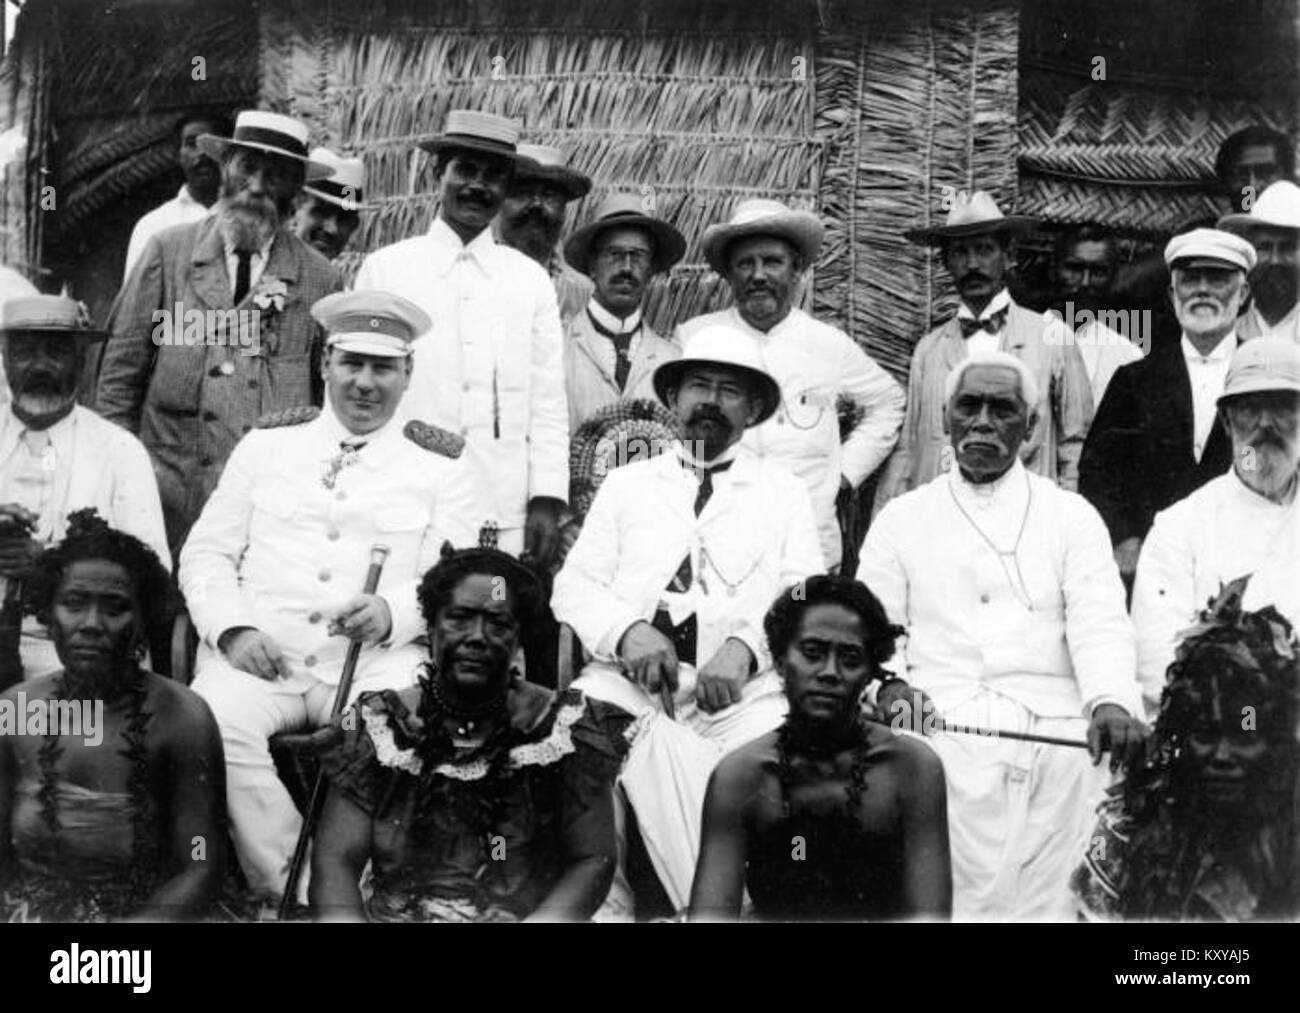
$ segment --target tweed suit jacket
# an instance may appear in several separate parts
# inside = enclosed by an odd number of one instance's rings
[[[235,306],[217,215],[168,229],[153,237],[127,279],[109,318],[110,337],[105,348],[97,389],[96,409],[105,417],[138,435],[149,453],[157,476],[170,546],[174,554],[211,493],[234,446],[269,411],[320,402],[319,363],[324,334],[308,312],[315,301],[341,288],[340,273],[323,256],[283,228],[275,235],[262,276],[239,305]],[[240,327],[256,321],[255,341],[247,330],[236,335],[224,311],[241,310]],[[261,293],[277,281],[283,284],[282,306],[270,301]],[[172,334],[162,329],[159,312],[172,316]],[[203,316],[191,329],[192,310]]]

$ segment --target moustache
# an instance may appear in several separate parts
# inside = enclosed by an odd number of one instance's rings
[[[968,271],[959,278],[958,285],[959,288],[965,287],[969,283],[973,281],[991,282],[993,280],[981,271]]]
[[[517,226],[531,225],[541,228],[551,228],[558,224],[556,219],[544,209],[539,207],[532,207],[518,214],[515,220]]]
[[[491,197],[486,191],[475,189],[460,192],[458,199],[460,203],[489,207],[494,203]]]
[[[624,283],[630,285],[635,285],[637,281],[636,277],[628,273],[624,272],[616,275],[611,279],[611,284],[617,284]]]
[[[694,409],[687,420],[687,425],[705,422],[711,422],[727,428],[731,427],[729,422],[720,409],[712,405],[703,405]]]

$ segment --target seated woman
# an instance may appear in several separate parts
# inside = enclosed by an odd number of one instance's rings
[[[112,529],[91,509],[73,512],[64,541],[39,556],[25,586],[28,607],[46,624],[63,670],[23,682],[0,695],[0,861],[0,920],[82,921],[187,919],[202,914],[218,890],[224,863],[224,760],[217,726],[205,703],[188,689],[140,667],[149,621],[167,600],[169,577],[152,550],[130,535]]]
[[[1300,690],[1300,646],[1289,623],[1271,606],[1251,613],[1240,609],[1246,578],[1230,583],[1184,639],[1169,670],[1145,766],[1113,789],[1099,809],[1099,821],[1072,884],[1084,920],[1239,921],[1296,917],[1288,887],[1292,844],[1297,762],[1297,694]]]
[[[902,631],[889,623],[879,600],[860,582],[843,576],[816,576],[783,592],[765,617],[765,633],[790,706],[784,726],[727,755],[713,773],[706,796],[701,850],[691,894],[691,919],[733,919],[739,916],[746,887],[757,917],[774,920],[868,920],[950,916],[952,893],[944,776],[940,760],[926,744],[863,718],[861,698]]]
[[[628,746],[624,734],[632,721],[625,713],[569,690],[559,694],[511,677],[510,666],[523,631],[539,616],[542,592],[531,572],[510,556],[489,548],[448,552],[420,583],[419,598],[429,635],[431,659],[415,688],[366,694],[343,716],[344,742],[321,758],[331,782],[314,848],[309,896],[316,918],[394,921],[580,920],[596,911],[609,889],[616,860],[612,785]],[[367,861],[373,864],[373,896],[364,904],[359,881]]]

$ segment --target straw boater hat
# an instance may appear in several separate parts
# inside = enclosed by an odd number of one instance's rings
[[[727,367],[743,374],[760,392],[764,401],[764,410],[751,425],[756,426],[772,416],[779,406],[781,398],[780,388],[776,380],[764,369],[752,340],[744,333],[731,326],[719,324],[704,327],[687,339],[680,357],[662,364],[654,371],[653,382],[655,393],[664,404],[668,405],[668,390],[678,385],[684,372],[691,366],[703,364]]]
[[[720,275],[727,272],[726,256],[729,246],[738,239],[756,236],[772,236],[787,240],[798,249],[807,263],[811,263],[820,248],[824,231],[821,221],[811,212],[793,210],[778,201],[767,199],[750,199],[739,204],[727,223],[711,226],[705,230],[702,240],[702,248],[706,260]]]
[[[320,200],[351,212],[373,209],[374,205],[363,203],[363,192],[366,185],[364,165],[362,158],[343,158],[326,147],[317,147],[308,155],[312,160],[333,167],[334,173],[328,178],[303,187],[303,191]]]
[[[678,230],[666,222],[648,215],[643,211],[643,200],[639,195],[627,193],[614,193],[606,197],[590,223],[573,233],[565,243],[563,250],[565,261],[582,273],[590,275],[590,260],[593,246],[601,233],[614,227],[637,227],[647,229],[654,238],[653,272],[665,271],[681,259],[686,249],[686,240]]]
[[[513,162],[517,162],[517,146],[521,125],[519,121],[493,114],[469,110],[450,110],[447,117],[444,133],[417,144],[420,148],[435,155],[445,150],[461,149],[506,157]]]
[[[1252,232],[1262,227],[1300,231],[1300,187],[1288,180],[1280,180],[1267,187],[1254,203],[1249,212],[1229,214],[1220,219],[1217,224],[1219,229],[1249,238]]]
[[[968,196],[958,195],[942,226],[933,226],[905,231],[903,236],[911,242],[922,245],[941,246],[947,239],[1008,232],[1017,233],[1026,231],[1036,223],[1035,218],[1019,215],[1004,215],[988,192],[981,190],[976,190]]]
[[[77,338],[88,340],[101,340],[107,337],[107,331],[92,326],[87,309],[83,303],[62,296],[35,294],[10,299],[0,307],[0,335],[19,333]]]
[[[308,154],[307,143],[309,132],[307,125],[292,117],[258,110],[244,110],[237,115],[233,134],[229,138],[211,134],[202,134],[195,141],[202,152],[220,162],[231,145],[277,155],[303,163],[306,181],[325,179],[334,172],[331,166],[311,159]]]
[[[412,343],[431,328],[431,320],[421,308],[404,298],[388,292],[373,290],[356,290],[331,294],[315,302],[309,310],[327,334],[326,347],[384,357],[404,357],[410,354]]]
[[[1224,268],[1235,268],[1248,273],[1256,264],[1256,254],[1251,244],[1241,237],[1222,230],[1206,228],[1198,228],[1173,237],[1166,246],[1164,256],[1167,267],[1172,268],[1176,263],[1182,267],[1206,266]]]
[[[517,161],[514,179],[516,183],[528,180],[538,180],[554,184],[564,191],[566,202],[582,198],[592,189],[592,179],[568,165],[568,160],[560,148],[538,145],[522,144],[517,147]]]

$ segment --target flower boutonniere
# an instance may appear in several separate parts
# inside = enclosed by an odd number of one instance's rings
[[[282,279],[276,278],[267,279],[263,278],[259,283],[252,297],[254,305],[268,317],[283,310],[288,292],[287,285]]]

